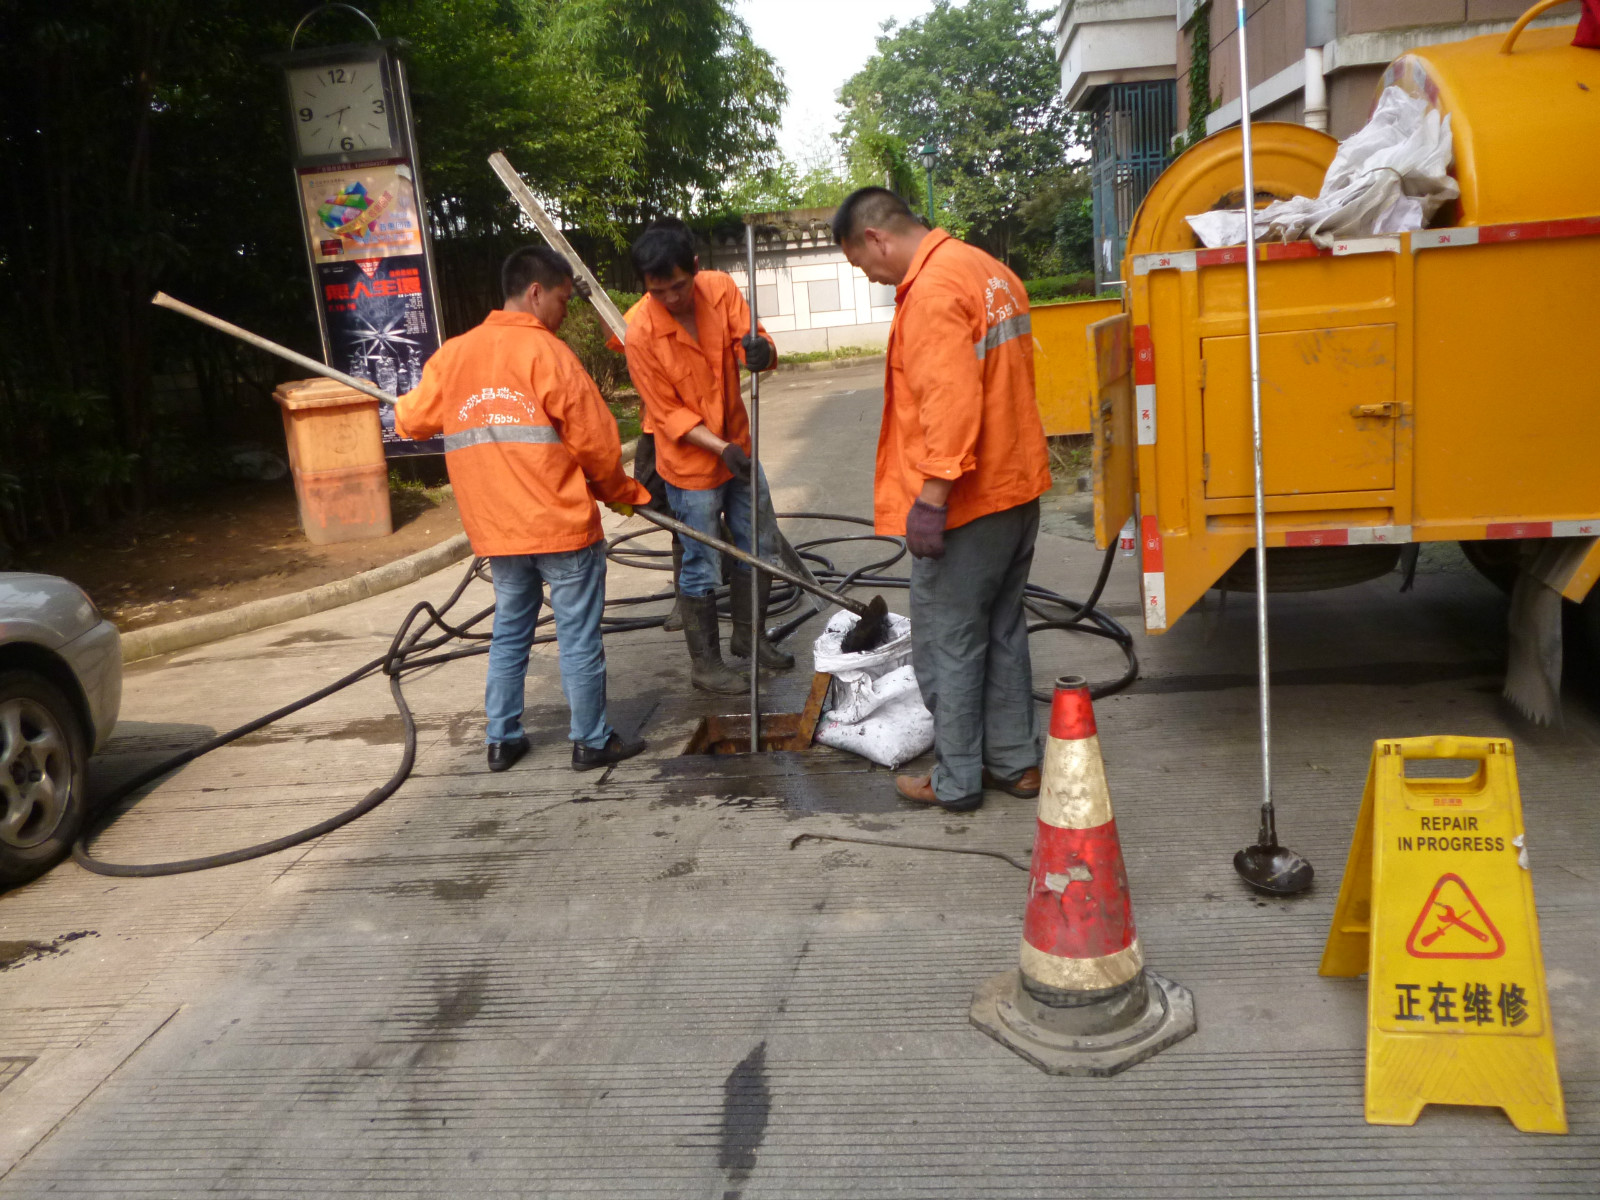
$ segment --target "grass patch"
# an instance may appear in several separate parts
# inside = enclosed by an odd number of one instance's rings
[[[608,400],[608,407],[617,421],[621,441],[625,443],[638,437],[641,431],[641,402],[635,393],[630,396],[618,396]]]
[[[1093,438],[1091,434],[1052,436],[1047,439],[1051,468],[1057,483],[1074,479],[1092,468]]]
[[[1092,274],[1044,277],[1026,281],[1024,285],[1031,303],[1056,302],[1096,298],[1095,280]]]
[[[780,363],[807,363],[839,360],[880,355],[885,351],[881,348],[848,346],[830,350],[790,353],[780,355]]]

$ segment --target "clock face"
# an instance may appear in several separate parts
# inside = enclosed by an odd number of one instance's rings
[[[379,62],[370,59],[352,62],[294,69],[287,74],[291,92],[293,121],[301,156],[313,156],[389,149],[394,144],[388,99]]]

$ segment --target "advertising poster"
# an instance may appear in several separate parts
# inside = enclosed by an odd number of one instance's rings
[[[410,167],[403,160],[300,170],[301,197],[330,353],[330,365],[398,395],[419,384],[424,364],[442,341],[432,295]],[[444,452],[441,438],[415,443],[395,435],[392,409],[384,405],[380,410],[386,452],[390,457]]]

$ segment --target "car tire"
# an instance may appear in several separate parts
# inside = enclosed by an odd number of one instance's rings
[[[58,686],[40,674],[25,670],[0,671],[0,888],[12,887],[35,877],[66,856],[82,828],[87,810],[86,780],[87,736],[76,708]]]

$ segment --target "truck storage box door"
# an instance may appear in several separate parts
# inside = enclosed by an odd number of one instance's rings
[[[1395,326],[1385,324],[1264,334],[1261,339],[1261,390],[1264,487],[1268,496],[1307,496],[1386,490],[1395,487],[1396,426],[1399,410],[1396,394]],[[1209,500],[1253,495],[1253,450],[1248,338],[1231,336],[1202,339],[1205,495]]]
[[[1114,544],[1123,525],[1132,517],[1136,482],[1136,455],[1130,318],[1124,313],[1091,324],[1086,331],[1086,351],[1094,438],[1093,445],[1094,507],[1096,545],[1103,550]]]

